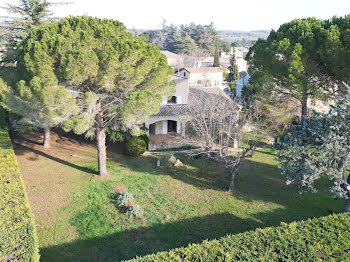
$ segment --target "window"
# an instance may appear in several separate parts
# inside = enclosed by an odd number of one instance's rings
[[[186,72],[184,72],[184,78],[186,76]]]
[[[172,96],[167,102],[172,104],[176,104],[177,101],[176,96]]]

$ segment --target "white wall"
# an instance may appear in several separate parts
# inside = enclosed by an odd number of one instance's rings
[[[236,96],[239,100],[241,98],[242,90],[244,86],[245,85],[247,84],[250,78],[250,76],[248,73],[247,75],[236,82]]]

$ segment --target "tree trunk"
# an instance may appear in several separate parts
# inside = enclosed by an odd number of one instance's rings
[[[105,129],[103,125],[103,112],[101,106],[101,102],[102,101],[98,100],[96,110],[96,118],[95,116],[96,122],[96,137],[97,143],[98,161],[98,165],[99,175],[103,177],[108,175],[106,164],[106,140]]]
[[[232,193],[233,191],[234,193],[234,186],[235,172],[231,172],[233,171],[229,172],[229,187],[228,191]]]
[[[302,106],[301,119],[302,123],[307,117],[308,112],[308,108],[307,104],[308,100],[307,88],[305,87],[304,86],[302,93],[302,100],[301,102]]]
[[[345,208],[344,207],[344,212],[350,212],[350,195],[348,192],[349,197],[346,201]]]
[[[44,135],[43,144],[44,148],[50,148],[50,138],[51,134],[50,132],[50,128],[44,128]]]

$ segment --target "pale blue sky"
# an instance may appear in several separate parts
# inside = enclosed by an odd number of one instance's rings
[[[323,19],[330,18],[335,15],[342,16],[350,13],[350,0],[248,0],[244,1],[230,0],[173,0],[171,1],[163,0],[66,0],[74,2],[71,5],[56,7],[53,10],[57,16],[82,15],[88,15],[103,18],[110,18],[118,20],[122,22],[129,28],[147,29],[160,28],[162,23],[162,17],[170,23],[177,25],[193,22],[201,24],[207,24],[213,21],[217,29],[240,30],[278,29],[278,26],[295,18],[302,18],[312,16]],[[19,1],[15,0],[0,0],[0,5],[10,2],[15,3]],[[53,2],[58,2],[63,0],[53,0]],[[1,9],[0,15],[5,15]]]

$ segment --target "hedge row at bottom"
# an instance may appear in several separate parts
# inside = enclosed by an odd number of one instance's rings
[[[35,232],[33,217],[29,205],[24,186],[15,155],[13,151],[11,141],[5,124],[5,115],[0,107],[0,261],[39,261],[38,243]]]
[[[224,237],[218,240],[206,241],[200,244],[191,244],[185,248],[179,248],[166,252],[161,252],[132,260],[136,262],[145,261],[225,261],[350,261],[350,214],[339,214],[305,221],[295,222],[289,224],[283,223],[278,227],[271,227]]]

